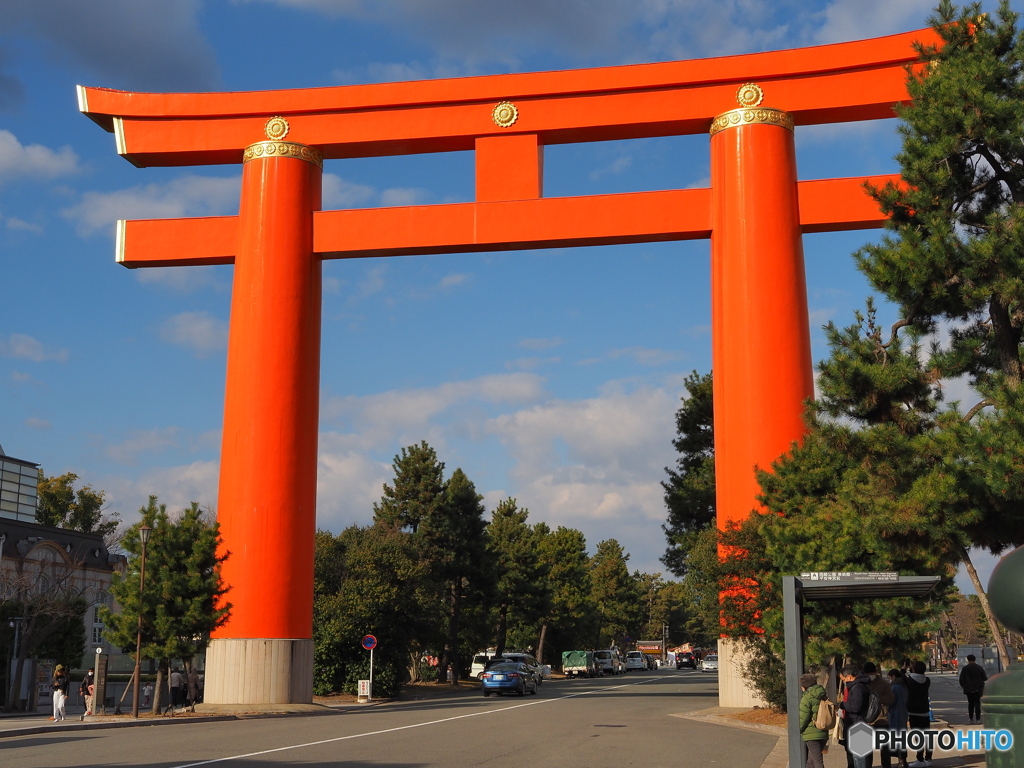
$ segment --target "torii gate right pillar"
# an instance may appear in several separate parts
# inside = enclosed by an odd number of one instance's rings
[[[804,434],[803,401],[814,394],[792,118],[785,112],[763,108],[744,108],[720,115],[712,125],[711,146],[712,212],[711,262],[712,314],[717,511],[719,529],[747,518],[758,505],[755,467],[766,469]],[[733,642],[720,640],[719,706],[751,706],[757,703],[741,672],[743,657]]]

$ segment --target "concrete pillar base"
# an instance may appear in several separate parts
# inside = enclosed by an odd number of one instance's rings
[[[204,694],[204,703],[211,706],[312,704],[313,688],[313,641],[309,639],[246,639],[213,639],[207,649]]]
[[[723,638],[718,640],[719,670],[719,707],[735,707],[752,708],[756,706],[766,707],[767,703],[747,684],[748,680],[742,670],[748,658],[748,654],[742,642],[736,640]]]

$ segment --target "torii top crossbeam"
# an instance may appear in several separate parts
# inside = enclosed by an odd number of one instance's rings
[[[803,435],[803,401],[814,393],[801,236],[806,232],[881,227],[883,218],[863,188],[865,180],[881,184],[894,176],[797,181],[794,126],[893,117],[893,105],[907,102],[906,69],[919,59],[912,43],[938,43],[937,34],[928,30],[859,42],[704,60],[543,73],[284,91],[208,94],[139,94],[80,87],[80,110],[116,135],[118,151],[138,167],[242,163],[242,189],[238,216],[119,223],[117,260],[130,267],[233,263],[234,269],[218,509],[227,560],[223,572],[233,609],[230,622],[218,631],[207,656],[206,702],[236,705],[309,702],[312,696],[312,572],[316,493],[322,259],[710,238],[717,501],[720,524],[746,517],[756,504],[755,466],[767,467]],[[689,134],[710,131],[711,187],[597,196],[543,198],[543,147],[548,144]],[[322,159],[454,151],[473,150],[476,163],[476,196],[471,203],[321,212]],[[723,654],[720,703],[729,707],[748,703],[728,696],[731,665]]]
[[[477,150],[477,203],[316,212],[314,250],[324,258],[477,251],[702,238],[710,237],[710,192],[706,188],[564,198],[542,198],[542,146],[552,144],[702,133],[717,115],[733,107],[738,85],[755,80],[767,95],[766,105],[784,107],[797,126],[893,117],[893,104],[906,102],[905,68],[917,60],[912,41],[936,42],[935,32],[924,30],[876,39],[809,48],[719,58],[566,71],[277,91],[195,94],[148,94],[79,87],[79,109],[116,136],[118,152],[138,167],[241,163],[243,150],[260,136],[269,117],[281,114],[290,124],[289,138],[318,148],[326,159],[467,150]],[[237,239],[237,217],[127,222],[119,229],[118,260],[128,267],[232,263]],[[865,177],[800,183],[800,213],[803,232],[875,228],[883,222],[875,204],[861,191]],[[501,101],[514,102],[518,113],[512,126],[496,126],[491,111]]]

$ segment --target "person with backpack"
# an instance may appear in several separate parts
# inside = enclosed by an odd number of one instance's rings
[[[927,730],[931,727],[929,690],[931,680],[924,674],[926,669],[924,662],[918,660],[912,664],[912,672],[904,678],[908,694],[907,705],[909,728],[919,730]],[[924,748],[917,751],[917,760],[910,764],[910,768],[927,768],[931,766],[932,751],[925,742]]]
[[[800,685],[804,692],[799,705],[799,728],[805,748],[804,752],[806,768],[824,768],[823,751],[828,741],[828,730],[832,724],[824,725],[823,718],[830,713],[831,702],[827,702],[827,693],[812,674],[803,674],[800,679]],[[834,718],[834,709],[831,709],[831,718]]]
[[[889,670],[888,674],[894,698],[893,703],[889,706],[888,719],[890,733],[904,733],[907,729],[908,718],[907,711],[907,700],[908,694],[906,686],[904,673],[900,669],[894,668]],[[894,751],[897,758],[897,768],[908,768],[906,759],[907,751],[903,748]]]
[[[844,733],[857,723],[865,722],[868,714],[871,697],[870,685],[871,679],[868,675],[864,674],[858,666],[853,664],[847,664],[839,674],[845,688],[844,700],[840,708],[842,712]],[[873,762],[873,753],[861,757],[855,756],[850,751],[845,738],[842,742],[847,751],[847,768],[872,768]]]
[[[870,678],[869,688],[871,695],[869,702],[869,710],[865,719],[874,729],[889,730],[889,709],[894,701],[894,695],[889,680],[881,676],[875,664],[867,661],[862,668],[862,673]],[[881,768],[892,768],[891,753],[887,745],[883,745],[880,751]]]

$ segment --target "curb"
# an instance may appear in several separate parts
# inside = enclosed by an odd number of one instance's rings
[[[732,718],[728,718],[715,715],[706,715],[682,713],[669,715],[678,718],[759,732],[777,736],[777,742],[758,768],[788,768],[788,750],[787,731],[784,727],[750,723]]]
[[[189,723],[195,724],[289,716],[315,716],[333,714],[349,710],[347,708],[326,707],[323,713],[312,712],[244,713],[182,718],[166,717],[135,720],[131,719],[70,723],[59,725],[50,724],[20,728],[0,729],[0,739],[13,737],[72,731],[103,730],[121,728],[159,726],[169,726]]]

